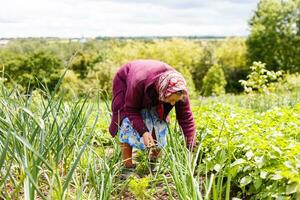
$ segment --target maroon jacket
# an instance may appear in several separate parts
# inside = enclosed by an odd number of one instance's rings
[[[161,74],[165,72],[165,71],[174,70],[172,67],[165,63],[153,60],[136,60],[123,65],[118,71],[115,76],[113,82],[112,116],[112,120],[109,129],[110,132],[113,137],[117,134],[120,123],[125,117],[128,117],[132,124],[134,129],[141,135],[148,131],[144,123],[140,112],[144,108],[150,108],[158,104],[158,95],[155,86],[156,82]],[[178,101],[175,105],[176,113],[176,117],[184,133],[188,146],[195,144],[195,127],[193,115],[190,108],[189,97],[188,97],[183,101]],[[170,110],[174,107],[168,103],[164,103],[164,118],[165,120]]]

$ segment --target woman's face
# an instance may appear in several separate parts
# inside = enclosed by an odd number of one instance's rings
[[[163,102],[168,103],[170,103],[173,107],[175,104],[175,103],[181,100],[182,100],[184,95],[180,94],[182,95],[179,95],[175,93],[176,94],[173,94],[165,98],[165,100],[163,100]]]

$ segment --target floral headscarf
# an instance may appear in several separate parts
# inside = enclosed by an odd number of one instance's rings
[[[183,91],[187,92],[186,82],[182,75],[178,72],[174,70],[170,71],[168,71],[164,73],[160,76],[156,86],[157,90],[159,94],[159,100],[162,101],[170,95],[179,91]]]

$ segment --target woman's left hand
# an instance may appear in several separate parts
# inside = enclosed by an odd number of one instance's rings
[[[145,132],[142,137],[143,137],[144,143],[147,148],[151,148],[151,147],[155,146],[154,140],[151,134],[152,133],[146,132]]]

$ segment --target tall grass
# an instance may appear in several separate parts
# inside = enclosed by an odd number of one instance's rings
[[[0,163],[0,187],[1,191],[0,198],[9,199],[70,199],[81,198],[86,190],[94,190],[87,193],[92,196],[95,194],[100,199],[109,199],[109,196],[114,188],[112,185],[112,177],[119,169],[113,166],[118,164],[117,153],[112,153],[113,159],[104,156],[96,153],[100,147],[94,147],[91,141],[96,140],[95,135],[95,128],[99,120],[99,101],[97,104],[88,102],[88,98],[80,99],[70,102],[65,100],[63,94],[55,95],[51,95],[46,92],[40,92],[30,96],[19,93],[18,90],[10,90],[2,85],[0,92]],[[81,168],[80,164],[85,159],[89,163],[87,168]],[[90,181],[91,177],[95,177],[95,182]]]
[[[164,152],[164,159],[167,163],[167,164],[171,178],[171,183],[165,176],[165,181],[168,188],[169,194],[172,198],[174,189],[179,198],[179,199],[190,200],[198,199],[199,200],[205,199],[206,200],[211,199],[215,200],[224,199],[230,199],[230,192],[231,184],[230,175],[226,173],[225,169],[218,172],[212,173],[208,171],[205,167],[202,162],[203,156],[203,151],[202,142],[205,138],[204,133],[198,143],[197,147],[191,151],[186,148],[186,145],[182,136],[181,137],[176,129],[169,129],[168,140],[168,145]],[[226,182],[227,186],[223,184],[225,177],[227,177]]]

